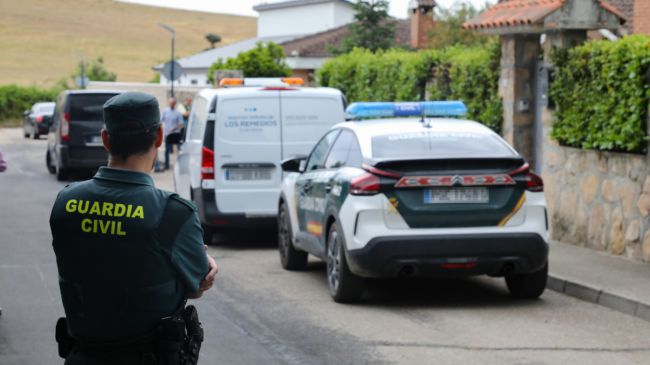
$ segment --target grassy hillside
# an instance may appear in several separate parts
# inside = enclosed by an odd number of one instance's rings
[[[251,17],[195,12],[145,6],[106,0],[0,0],[0,85],[15,83],[22,85],[51,86],[60,78],[73,72],[79,59],[73,50],[84,53],[87,59],[103,56],[107,70],[117,73],[117,81],[146,82],[154,76],[151,66],[170,59],[170,33],[158,26],[156,22],[164,23],[176,29],[176,55],[183,57],[199,52],[210,46],[203,36],[211,32],[221,35],[223,45],[255,36],[257,31],[256,19]]]

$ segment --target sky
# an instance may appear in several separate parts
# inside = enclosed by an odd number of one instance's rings
[[[263,1],[257,0],[156,0],[114,0],[132,3],[165,7],[218,13],[223,13],[256,17],[258,13],[251,8]],[[390,4],[389,12],[391,16],[398,18],[406,18],[407,10],[407,6],[410,0],[389,0]],[[486,0],[435,0],[439,6],[448,7],[457,1],[474,3],[478,8],[485,4]],[[280,0],[266,0],[267,3],[280,2]],[[492,4],[497,1],[491,0]]]

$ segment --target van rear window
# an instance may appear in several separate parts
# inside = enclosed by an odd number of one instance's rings
[[[103,106],[108,100],[117,94],[74,94],[70,96],[69,107],[71,121],[84,122],[103,122]]]
[[[398,133],[372,137],[372,152],[374,158],[406,158],[431,157],[435,158],[484,157],[511,157],[515,155],[510,148],[496,136],[490,134],[480,133],[450,132],[418,132],[414,133]]]

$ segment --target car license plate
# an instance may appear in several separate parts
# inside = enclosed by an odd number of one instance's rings
[[[465,203],[489,203],[489,188],[485,187],[460,187],[456,188],[446,188],[428,189],[424,190],[424,203],[429,204]]]
[[[102,143],[102,139],[101,136],[94,136],[91,138],[91,142],[94,143]]]
[[[226,169],[225,174],[226,180],[234,181],[255,180],[271,180],[271,169],[240,168],[234,169]]]

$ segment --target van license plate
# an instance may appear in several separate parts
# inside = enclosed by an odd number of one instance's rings
[[[271,169],[265,169],[243,168],[238,168],[234,169],[226,169],[225,174],[226,180],[233,181],[258,180],[271,180]]]
[[[460,187],[456,188],[446,188],[428,189],[424,190],[424,203],[429,204],[469,203],[489,203],[489,188],[485,187]]]

